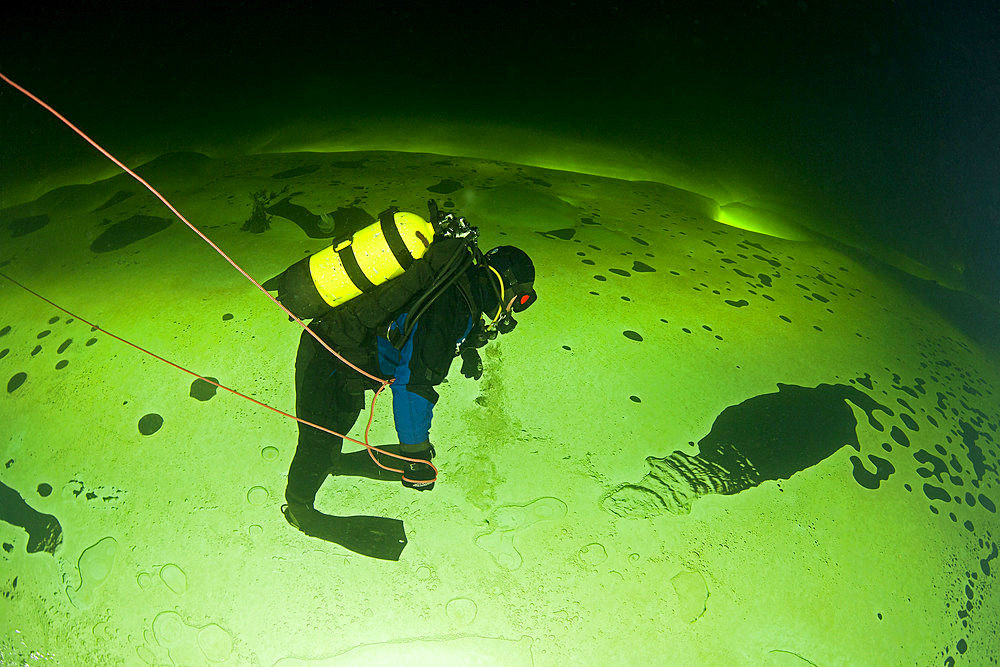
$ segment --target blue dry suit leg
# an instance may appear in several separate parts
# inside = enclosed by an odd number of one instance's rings
[[[410,337],[401,349],[394,348],[386,338],[378,337],[377,342],[379,368],[384,375],[394,377],[392,386],[394,420],[400,443],[405,447],[424,443],[428,441],[434,406],[438,397],[423,359],[414,358],[414,338],[421,327],[417,323]],[[394,325],[401,328],[405,322],[406,314],[398,318]],[[418,375],[414,379],[414,369]]]
[[[364,406],[364,385],[352,380],[357,374],[347,368],[304,331],[299,345],[296,362],[296,414],[300,418],[343,434],[353,427]],[[288,502],[312,504],[335,459],[341,455],[343,439],[299,422],[298,445],[289,469],[285,495]]]

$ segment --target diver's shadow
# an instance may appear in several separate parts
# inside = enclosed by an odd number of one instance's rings
[[[297,509],[293,523],[286,511],[286,518],[302,532],[312,537],[337,544],[353,552],[370,557],[396,561],[407,544],[403,523],[400,519],[363,515],[342,516],[326,514],[314,509],[306,511]],[[384,469],[375,463],[366,449],[346,454],[339,454],[328,474],[335,476],[361,477],[380,481],[397,482],[401,481],[401,473]],[[381,463],[390,468],[399,466],[398,460],[380,453],[375,453]],[[398,445],[387,445],[379,448],[387,452],[398,453]]]
[[[398,561],[407,541],[402,520],[383,517],[361,515],[347,516],[328,515],[313,509],[308,516],[299,519],[299,530],[312,537],[337,544],[351,551],[366,556],[386,560]]]
[[[0,521],[23,528],[28,534],[28,542],[26,548],[27,553],[45,552],[54,555],[55,550],[62,543],[62,528],[57,518],[52,515],[41,513],[30,506],[16,490],[0,482]]]

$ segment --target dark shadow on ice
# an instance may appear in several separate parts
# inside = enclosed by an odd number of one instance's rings
[[[856,430],[857,422],[848,401],[866,412],[873,427],[884,430],[872,413],[878,409],[892,416],[893,412],[857,389],[846,385],[822,384],[814,388],[778,384],[778,392],[757,396],[725,409],[715,421],[709,434],[700,441],[697,456],[676,451],[663,458],[647,457],[651,471],[637,484],[625,484],[607,496],[602,503],[605,509],[619,516],[646,517],[668,512],[687,513],[698,497],[712,493],[731,495],[756,486],[767,480],[785,479],[824,460],[846,444],[860,451]],[[867,479],[859,479],[856,466],[856,481],[867,486]]]

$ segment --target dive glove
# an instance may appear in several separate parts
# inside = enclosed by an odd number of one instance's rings
[[[477,380],[481,378],[483,373],[483,364],[477,349],[473,348],[464,348],[461,353],[463,362],[461,370],[464,377]]]

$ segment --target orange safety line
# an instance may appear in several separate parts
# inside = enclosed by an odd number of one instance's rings
[[[375,402],[380,394],[392,381],[379,378],[354,365],[335,351],[303,322],[274,297],[204,234],[191,223],[162,195],[146,181],[98,144],[48,104],[0,72],[0,78],[44,108],[70,128],[111,161],[145,187],[166,205],[169,210],[238,271],[333,355],[351,368],[382,385],[376,392],[372,402],[369,420],[364,443],[307,421],[261,402],[237,391],[206,378],[105,330],[66,310],[5,274],[0,273],[5,278],[58,309],[102,332],[184,372],[275,412],[317,429],[366,447],[373,461],[382,469],[403,474],[403,470],[398,470],[382,465],[374,455],[375,451],[400,460],[429,464],[437,475],[437,468],[428,462],[387,452],[370,445],[367,441],[370,427],[374,417]]]
[[[192,224],[162,195],[147,182],[112,155],[45,102],[1,73],[2,79],[50,112],[115,164],[144,186],[167,206],[171,212],[208,244],[238,271],[290,317],[313,336],[317,341],[333,355],[358,372],[380,383],[389,383],[384,380],[368,373],[349,362],[336,352],[303,322],[275,298],[203,233]]]

